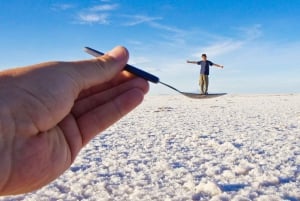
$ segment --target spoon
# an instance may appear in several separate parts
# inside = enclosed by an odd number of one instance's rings
[[[125,65],[124,70],[125,70],[133,74],[151,82],[157,84],[159,83],[187,97],[192,98],[198,98],[196,99],[205,98],[211,98],[221,96],[226,94],[227,93],[209,94],[200,94],[184,92],[181,91],[172,86],[161,81],[160,80],[157,76],[151,74],[140,69],[128,64]],[[96,50],[89,47],[85,47],[84,50],[86,52],[91,55],[95,57],[98,57],[103,55],[105,54],[101,52]]]

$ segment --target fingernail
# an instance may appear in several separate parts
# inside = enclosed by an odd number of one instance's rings
[[[127,50],[126,48],[121,46],[118,46],[114,48],[107,53],[107,55],[111,56],[112,57],[118,61],[126,59],[128,59],[128,55],[129,55]]]

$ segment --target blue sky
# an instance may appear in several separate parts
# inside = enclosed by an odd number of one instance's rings
[[[186,63],[186,60],[199,60],[202,53],[207,53],[209,59],[214,62],[226,66],[223,70],[216,68],[211,69],[209,92],[248,93],[300,93],[300,1],[296,0],[193,0],[179,0],[175,1],[167,0],[91,0],[81,1],[29,0],[24,1],[14,0],[6,1],[2,0],[0,4],[0,69],[4,69],[52,60],[75,60],[91,58],[81,50],[86,45],[102,51],[106,51],[117,45],[126,46],[130,52],[130,63],[159,76],[162,81],[173,85],[182,91],[198,91],[199,66]],[[151,85],[151,93],[173,93],[169,89],[158,85]]]

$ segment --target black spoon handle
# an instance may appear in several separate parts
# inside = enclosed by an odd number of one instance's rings
[[[137,76],[145,79],[151,82],[155,83],[159,83],[159,78],[151,74],[133,66],[128,64],[126,64],[125,68],[123,69]],[[97,57],[104,55],[105,54],[89,47],[85,47],[84,50],[86,52],[89,54],[94,56]]]

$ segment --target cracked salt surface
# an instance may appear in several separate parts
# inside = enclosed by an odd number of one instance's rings
[[[23,195],[0,198],[0,201],[7,200],[179,200],[233,200],[238,201],[255,200],[259,201],[270,200],[286,200],[293,201],[300,200],[300,94],[291,95],[228,95],[217,99],[201,100],[193,100],[178,96],[148,96],[143,104],[136,110],[97,137],[82,150],[72,167],[59,178],[47,186],[35,192]]]

